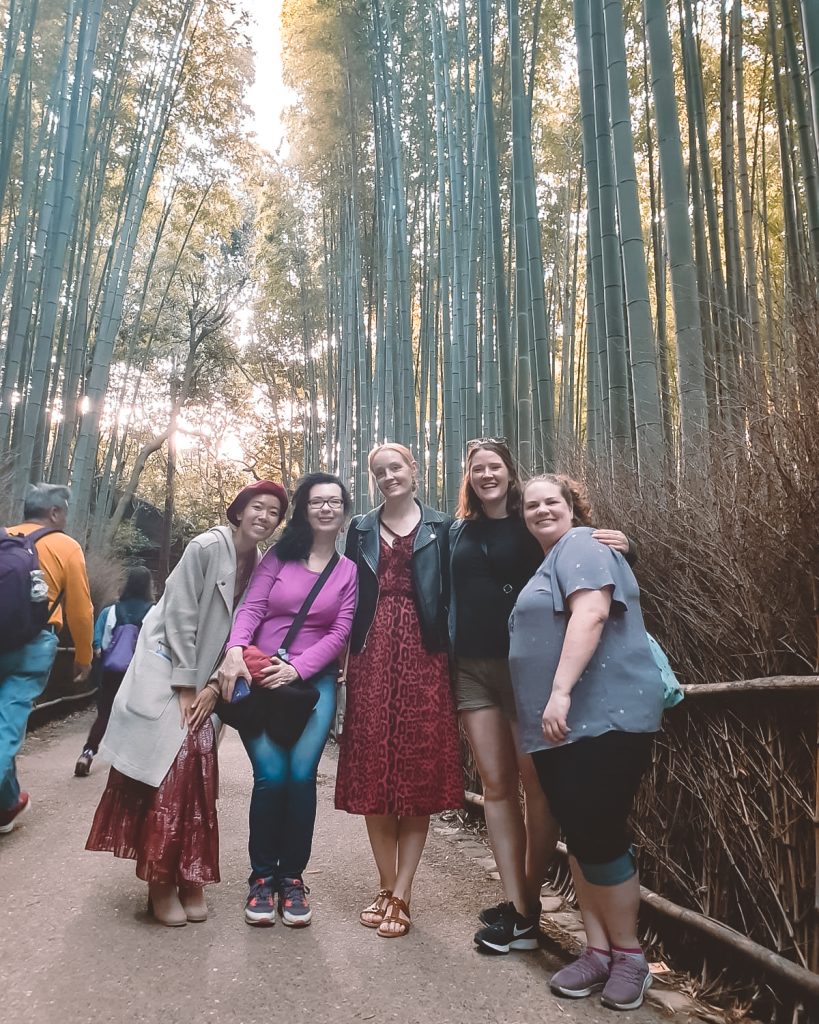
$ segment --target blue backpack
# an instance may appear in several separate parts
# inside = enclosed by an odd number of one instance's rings
[[[0,654],[18,650],[33,640],[45,626],[62,598],[62,590],[51,606],[48,601],[48,588],[42,573],[36,548],[36,542],[48,534],[59,531],[53,527],[43,527],[25,535],[13,535],[0,527]]]
[[[121,616],[119,602],[115,606],[116,621],[112,632],[111,641],[102,654],[102,665],[105,670],[125,674],[135,652],[137,641],[141,628],[141,624],[123,622]]]
[[[663,686],[663,706],[666,710],[674,707],[684,700],[684,691],[676,676],[664,651],[654,637],[650,634],[646,633],[647,638],[654,662],[660,673]]]

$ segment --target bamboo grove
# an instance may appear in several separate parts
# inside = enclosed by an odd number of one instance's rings
[[[468,438],[505,435],[527,473],[584,459],[611,482],[670,483],[706,477],[728,438],[749,446],[753,423],[774,409],[816,419],[816,395],[800,371],[813,360],[819,253],[819,4],[803,0],[282,0],[284,78],[293,95],[285,117],[287,143],[273,161],[261,154],[241,122],[251,71],[252,30],[241,0],[3,0],[0,75],[0,445],[17,507],[29,479],[70,480],[74,489],[72,530],[96,543],[110,542],[133,494],[143,492],[173,515],[175,483],[187,472],[190,522],[209,522],[224,493],[249,474],[278,474],[289,487],[306,467],[325,466],[352,482],[357,508],[367,505],[366,455],[375,442],[391,437],[414,447],[427,501],[452,511]]]
[[[161,448],[173,431],[174,415],[194,394],[203,365],[202,351],[230,319],[230,306],[244,279],[235,257],[237,231],[220,238],[212,225],[221,218],[241,227],[241,201],[233,187],[249,157],[234,127],[252,70],[244,16],[237,4],[195,0],[8,0],[0,9],[4,45],[0,70],[0,313],[3,371],[0,386],[0,451],[12,485],[10,506],[17,515],[28,481],[43,478],[72,484],[72,532],[98,541],[112,534],[149,455]],[[142,425],[130,421],[140,393],[154,403],[143,410]]]
[[[288,165],[272,187],[280,223],[297,218],[302,228],[267,233],[268,253],[290,253],[291,291],[299,295],[305,463],[319,458],[354,481],[366,502],[366,454],[374,442],[390,437],[412,444],[418,453],[429,499],[452,509],[467,438],[502,435],[511,440],[526,471],[554,466],[564,452],[583,446],[613,477],[666,478],[703,471],[723,432],[746,430],[749,398],[766,403],[792,402],[811,415],[814,396],[800,394],[793,371],[800,357],[801,318],[817,290],[817,143],[819,8],[808,0],[673,0],[574,0],[570,3],[365,0],[357,4],[292,1],[284,5],[285,71],[299,98],[290,112]],[[261,305],[291,302],[272,278]],[[262,349],[274,358],[279,339],[261,337]]]

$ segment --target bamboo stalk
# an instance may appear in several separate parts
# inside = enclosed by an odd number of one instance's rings
[[[707,696],[740,693],[782,691],[798,692],[819,689],[819,676],[813,675],[804,676],[780,676],[704,684],[687,685],[682,687],[687,698],[694,698]]]
[[[662,915],[678,922],[690,930],[696,931],[726,947],[741,957],[763,968],[768,975],[775,977],[788,987],[809,996],[815,1000],[819,1000],[819,975],[800,966],[771,951],[718,921],[682,907],[642,886],[640,890],[641,902]]]
[[[817,706],[817,716],[818,720],[816,753],[815,758],[815,787],[814,810],[814,904],[812,918],[809,925],[810,929],[809,947],[808,951],[811,970],[815,972],[819,971],[819,706]]]

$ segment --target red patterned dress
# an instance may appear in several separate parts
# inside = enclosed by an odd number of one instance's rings
[[[379,564],[379,600],[364,650],[349,658],[345,726],[341,740],[335,799],[336,807],[354,814],[377,815],[422,816],[463,805],[463,784],[458,727],[450,688],[447,653],[426,651],[414,603],[410,563],[414,533],[396,538],[392,547],[381,537]]]
[[[96,812],[86,846],[87,850],[113,853],[117,857],[136,860],[136,877],[148,882],[195,886],[219,882],[219,844],[216,804],[218,786],[217,745],[212,723],[209,719],[198,731],[187,735],[174,762],[158,789],[133,779],[112,768]]]

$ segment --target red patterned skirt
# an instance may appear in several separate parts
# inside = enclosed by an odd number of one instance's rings
[[[341,739],[335,799],[336,807],[354,814],[420,816],[462,806],[464,791],[458,728],[450,686],[447,654],[428,652],[424,647],[411,589],[410,566],[411,538],[399,538],[392,550],[383,542],[379,568],[380,596],[365,649],[349,660],[345,722]]]
[[[107,784],[97,808],[86,846],[87,850],[110,852],[121,858],[136,860],[136,875],[144,881],[200,886],[219,881],[219,848],[216,803],[218,780],[215,736],[212,724],[209,720],[195,733],[189,733],[170,769],[158,789],[137,781],[111,768]]]

